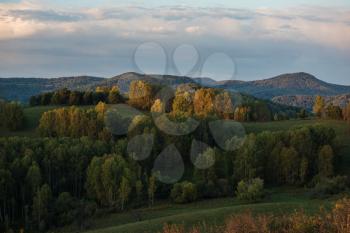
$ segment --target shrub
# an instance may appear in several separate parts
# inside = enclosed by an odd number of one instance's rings
[[[326,197],[326,196],[338,194],[345,191],[347,189],[348,179],[346,176],[335,176],[337,177],[329,178],[323,178],[316,181],[312,192],[313,196],[320,197]]]
[[[173,189],[171,191],[171,196],[172,200],[176,203],[187,203],[195,201],[197,198],[197,191],[196,187],[193,183],[185,181],[185,182],[175,184],[173,187]]]
[[[238,199],[248,201],[254,202],[262,199],[264,195],[264,182],[261,178],[257,178],[247,181],[241,180],[238,184],[236,194]]]

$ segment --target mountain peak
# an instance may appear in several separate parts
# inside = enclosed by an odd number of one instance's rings
[[[316,77],[308,73],[302,72],[298,72],[300,73],[291,73],[279,75],[275,77],[267,79],[255,81],[253,81],[253,84],[257,86],[261,86],[275,88],[301,89],[308,89],[324,91],[330,88],[329,84],[316,78]]]

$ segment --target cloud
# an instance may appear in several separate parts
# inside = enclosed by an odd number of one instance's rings
[[[135,48],[143,42],[152,41],[161,44],[170,55],[176,47],[182,44],[189,44],[197,47],[202,61],[213,52],[225,52],[235,59],[238,65],[238,78],[247,79],[266,77],[283,72],[304,70],[321,75],[333,71],[338,72],[339,80],[349,70],[342,60],[349,58],[350,44],[350,9],[327,8],[306,6],[279,10],[264,8],[253,10],[225,8],[202,8],[180,6],[147,8],[143,7],[75,8],[53,8],[32,1],[16,3],[0,3],[0,76],[11,75],[20,72],[36,75],[55,75],[63,72],[72,73],[88,73],[107,76],[134,69],[132,59]],[[169,67],[168,72],[176,72],[175,68]],[[23,69],[15,68],[19,63]],[[334,63],[329,62],[329,56],[333,59]]]
[[[211,8],[159,7],[155,9],[136,7],[124,7],[107,9],[99,8],[89,8],[70,11],[47,9],[39,5],[35,5],[25,2],[20,4],[8,4],[0,11],[1,39],[9,39],[19,37],[30,36],[45,29],[52,32],[52,28],[63,33],[67,33],[91,30],[92,33],[95,28],[108,31],[114,31],[113,35],[130,35],[151,37],[146,33],[152,33],[154,37],[186,32],[191,34],[233,38],[268,38],[276,40],[302,40],[338,48],[350,48],[349,32],[350,10],[344,10],[324,8],[308,8],[304,7],[281,11],[267,9],[247,10],[235,9]]]

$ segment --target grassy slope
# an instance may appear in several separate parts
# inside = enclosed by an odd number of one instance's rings
[[[90,221],[93,229],[87,232],[92,233],[110,233],[115,232],[122,233],[147,232],[151,233],[158,232],[165,223],[170,223],[183,224],[187,227],[200,224],[204,222],[211,224],[222,224],[228,216],[236,213],[248,211],[255,213],[263,213],[280,214],[289,213],[300,210],[304,210],[311,214],[319,211],[321,206],[329,208],[332,202],[331,200],[323,201],[310,198],[300,190],[292,189],[274,189],[265,201],[260,203],[250,204],[245,204],[240,202],[233,198],[228,198],[205,200],[185,205],[165,204],[159,204],[155,207],[151,209],[146,208],[138,210],[139,215],[143,218],[141,221],[136,222],[131,212],[117,214],[113,214],[108,216]]]

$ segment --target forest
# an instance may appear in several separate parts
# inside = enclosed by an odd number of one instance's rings
[[[308,187],[316,197],[339,194],[348,188],[348,178],[337,172],[344,158],[339,155],[340,148],[333,128],[321,125],[303,126],[281,131],[241,134],[240,122],[252,121],[257,122],[281,121],[287,119],[278,117],[286,113],[275,112],[265,101],[240,101],[228,92],[220,89],[179,86],[173,94],[169,91],[162,92],[162,87],[151,85],[142,81],[133,81],[127,96],[120,94],[118,87],[108,88],[100,87],[90,92],[78,92],[65,89],[32,97],[31,105],[53,105],[62,106],[42,114],[37,129],[39,137],[0,137],[0,232],[44,232],[74,224],[86,230],[90,218],[103,213],[118,213],[145,206],[152,207],[159,201],[168,200],[180,204],[221,197],[235,197],[246,202],[257,202],[265,197],[265,187]],[[22,106],[16,103],[1,102],[0,117],[2,126],[14,131],[24,127],[25,123]],[[350,107],[326,106],[320,96],[314,107],[315,117],[350,120]],[[295,118],[306,118],[313,114],[300,108]],[[178,131],[170,133],[166,128],[170,120]],[[175,155],[168,157],[157,168],[157,163],[163,154]],[[80,108],[79,105],[92,105],[92,108]],[[193,124],[197,126],[192,130],[187,130]],[[183,129],[186,133],[179,136]]]

